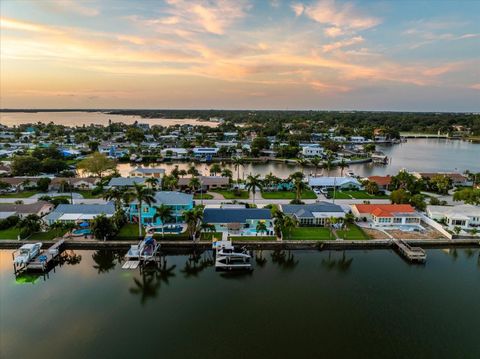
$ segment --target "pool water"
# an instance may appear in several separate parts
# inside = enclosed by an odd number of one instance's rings
[[[75,235],[88,235],[92,233],[91,230],[92,229],[77,229],[72,231],[72,233]]]

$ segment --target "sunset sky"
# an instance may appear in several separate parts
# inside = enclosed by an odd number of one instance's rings
[[[480,1],[340,1],[222,0],[200,1],[176,0],[157,1],[89,0],[30,1],[1,0],[0,108],[209,108],[232,109],[329,109],[443,111],[480,111]]]

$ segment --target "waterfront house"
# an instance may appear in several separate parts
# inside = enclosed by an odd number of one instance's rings
[[[371,176],[367,177],[367,179],[372,182],[376,183],[380,191],[381,190],[390,190],[391,180],[391,176]]]
[[[297,219],[300,226],[325,226],[330,218],[345,218],[345,213],[341,206],[328,202],[319,202],[312,204],[282,204],[281,209],[284,213]]]
[[[54,191],[65,190],[65,186],[70,186],[74,189],[79,190],[91,190],[96,187],[96,185],[100,182],[100,178],[88,177],[77,177],[73,178],[67,177],[56,177],[51,180],[49,187],[49,191]]]
[[[317,146],[319,145],[312,145],[314,144],[310,145],[302,146],[302,148],[301,152],[303,157],[320,157],[323,155],[324,151],[323,147]]]
[[[199,160],[205,160],[210,161],[213,157],[217,155],[219,149],[215,147],[194,147],[193,150],[194,157]]]
[[[145,185],[145,181],[146,179],[142,177],[112,177],[107,186],[107,188],[113,188],[111,187],[122,188],[127,188],[132,187],[135,185],[133,184]]]
[[[365,138],[366,137],[360,136],[351,136],[350,138],[350,142],[353,143],[357,144],[362,143],[366,143],[370,141]]]
[[[26,204],[4,203],[0,203],[0,219],[4,219],[13,216],[17,216],[23,218],[29,215],[33,214],[42,217],[52,211],[55,205],[45,201],[39,201],[34,203]]]
[[[17,191],[21,191],[36,186],[37,182],[41,177],[2,177],[1,179],[0,177],[0,182],[2,182],[8,184],[13,190]]]
[[[310,187],[322,189],[323,188],[334,188],[342,190],[354,189],[357,190],[361,188],[362,186],[360,182],[357,179],[349,177],[309,177],[308,183]]]
[[[207,191],[211,189],[225,188],[229,186],[229,178],[220,176],[199,176],[198,178],[202,187],[202,191]],[[178,186],[183,190],[190,187],[191,177],[187,177],[183,178],[178,178]]]
[[[188,157],[188,150],[184,148],[171,147],[169,148],[165,148],[160,151],[161,155],[165,158],[174,159],[183,159],[187,157]]]
[[[115,207],[113,203],[110,202],[105,204],[59,204],[56,209],[44,217],[44,221],[49,225],[50,225],[56,222],[69,223],[74,223],[92,220],[98,216],[103,214],[107,217],[112,217],[115,213]]]
[[[429,180],[434,177],[437,176],[442,176],[447,177],[452,181],[452,185],[455,186],[472,186],[473,182],[468,179],[469,178],[459,173],[453,172],[439,172],[435,173],[425,172],[413,172],[412,174],[419,179]]]
[[[421,216],[410,204],[355,204],[351,206],[353,214],[358,218],[365,219],[375,226],[391,226],[414,225],[419,225],[421,221]]]
[[[172,211],[172,217],[171,222],[179,223],[183,223],[183,212],[191,209],[194,207],[193,200],[193,195],[174,191],[157,191],[154,196],[155,202],[151,205],[142,203],[141,213],[142,211],[142,225],[158,225],[162,224],[159,218],[154,219],[156,212],[156,207],[163,205],[170,207]],[[130,203],[127,213],[130,221],[138,223],[138,201],[134,201]]]
[[[466,205],[446,206],[427,206],[426,213],[430,218],[440,222],[443,222],[447,228],[451,230],[457,226],[463,229],[470,230],[474,228],[478,228],[480,232],[480,206],[465,204]]]
[[[157,178],[159,179],[163,177],[165,173],[165,169],[161,168],[155,168],[137,167],[129,172],[130,176],[135,177],[152,177]]]
[[[232,235],[245,236],[268,235],[273,235],[273,221],[270,210],[266,209],[248,208],[205,208],[203,216],[203,222],[214,226],[216,232],[224,232]],[[256,230],[258,223],[264,223],[267,229],[267,232],[257,233],[257,230]]]

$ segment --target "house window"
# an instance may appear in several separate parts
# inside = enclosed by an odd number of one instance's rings
[[[148,213],[149,211],[149,207],[143,207],[143,213]]]
[[[394,218],[393,223],[402,223],[402,218]]]

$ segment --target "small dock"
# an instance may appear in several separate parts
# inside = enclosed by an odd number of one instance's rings
[[[399,239],[394,239],[393,243],[395,247],[402,256],[409,261],[413,263],[426,263],[426,251],[419,247],[412,247],[407,243],[403,240]]]
[[[56,242],[50,247],[46,250],[41,252],[26,265],[26,270],[38,270],[45,271],[49,266],[60,254],[62,252],[65,241],[64,239],[60,239],[60,240]]]

